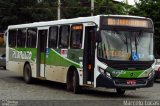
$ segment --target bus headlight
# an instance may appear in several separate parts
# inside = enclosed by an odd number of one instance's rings
[[[154,77],[155,72],[154,74],[154,71],[153,71],[149,73],[148,78],[149,80],[153,75]]]
[[[106,77],[107,77],[111,79],[111,74],[108,72],[106,72]]]
[[[99,70],[101,74],[105,74],[105,70],[99,67]]]
[[[111,79],[111,74],[105,70],[99,67],[99,72],[103,75]]]

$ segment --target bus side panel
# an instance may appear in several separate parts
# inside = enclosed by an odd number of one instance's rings
[[[63,83],[66,83],[66,76],[68,71],[68,67],[56,66],[51,65],[47,65],[46,68],[45,75],[46,73],[46,79],[49,80]]]
[[[46,79],[54,81],[66,83],[67,73],[70,66],[72,66],[76,68],[78,71],[78,67],[79,68],[83,67],[81,66],[83,59],[82,57],[83,51],[82,49],[74,49],[76,50],[68,49],[59,49],[53,50],[55,49],[49,49],[49,52],[46,59],[46,69],[45,73]]]
[[[17,55],[14,48],[8,48],[9,55],[6,57],[8,57],[7,62],[7,69],[11,71],[13,71],[19,74],[20,74],[20,66],[19,61],[16,60],[18,59],[14,58],[18,56]],[[7,52],[7,54],[8,54],[8,53]]]
[[[9,71],[13,71],[19,74],[20,74],[19,71],[20,70],[19,67],[18,62],[14,61],[8,61],[7,64],[7,68]]]
[[[9,48],[9,52],[7,65],[7,69],[13,71],[14,71],[23,76],[23,72],[24,66],[26,62],[30,62],[29,63],[31,67],[32,73],[32,77],[36,77],[36,55],[37,51],[36,50],[38,49],[34,48],[35,49],[29,48]]]
[[[36,63],[32,62],[30,64],[32,72],[32,77],[35,78],[37,77],[36,67]]]

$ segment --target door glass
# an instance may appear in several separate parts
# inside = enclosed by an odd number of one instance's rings
[[[38,39],[37,54],[37,72],[38,76],[43,77],[45,77],[45,68],[46,54],[46,50],[47,40],[48,30],[46,29],[44,30],[39,30],[38,33]]]
[[[40,39],[40,50],[41,52],[45,52],[46,48],[47,36],[47,30],[41,30],[39,31]]]
[[[87,81],[89,81],[93,82],[94,80],[94,65],[95,59],[94,61],[95,53],[95,49],[94,36],[93,32],[95,27],[91,26],[92,27],[86,27],[85,30],[85,36],[84,51],[84,55],[83,59],[84,57],[83,63],[84,61],[83,65],[84,63],[84,71],[83,69],[84,77],[84,82],[86,85]]]

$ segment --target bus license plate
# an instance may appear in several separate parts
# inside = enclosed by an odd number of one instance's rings
[[[136,80],[127,80],[126,84],[127,82],[127,85],[136,85]]]

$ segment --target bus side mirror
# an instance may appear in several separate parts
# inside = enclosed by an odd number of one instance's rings
[[[98,42],[98,43],[102,41],[102,40],[101,36],[100,31],[96,31],[96,36],[95,34],[96,38],[96,42]]]
[[[160,58],[160,52],[159,51],[155,51],[155,58],[158,59]]]

